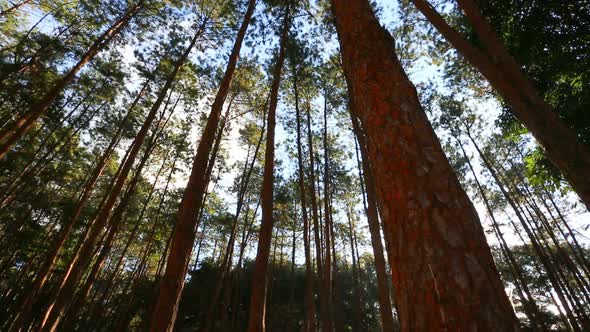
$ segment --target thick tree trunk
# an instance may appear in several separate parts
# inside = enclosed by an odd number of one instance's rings
[[[549,104],[537,93],[532,84],[526,77],[517,63],[510,55],[490,25],[481,14],[474,1],[470,0],[458,0],[459,5],[474,28],[485,49],[479,49],[470,43],[447,23],[427,0],[411,0],[416,6],[435,27],[490,83],[511,106],[515,115],[527,128],[533,135],[544,149],[550,159],[559,169],[585,204],[587,209],[590,209],[590,151],[587,145],[578,140],[576,133],[563,122]]]
[[[291,18],[291,2],[289,1],[285,8],[285,14],[283,20],[278,56],[277,60],[275,64],[270,96],[270,100],[267,118],[267,130],[261,200],[262,212],[262,219],[259,233],[257,253],[254,265],[252,280],[250,303],[249,309],[248,332],[265,332],[265,324],[268,263],[274,221],[273,214],[274,163],[276,114],[281,77],[283,66],[286,56],[286,46]]]
[[[361,119],[365,130],[370,161],[376,180],[377,194],[381,203],[385,235],[389,240],[388,252],[392,269],[398,311],[402,331],[482,330],[505,331],[518,331],[517,320],[503,288],[477,214],[454,174],[419,102],[415,88],[408,79],[395,54],[394,40],[376,19],[367,0],[332,0],[341,49],[344,70],[347,80],[353,113]]]
[[[365,137],[361,130],[360,124],[357,118],[351,114],[354,133],[357,139],[361,155],[362,164],[358,157],[358,149],[357,152],[357,160],[359,171],[362,169],[361,182],[362,190],[366,191],[366,202],[365,207],[375,262],[375,266],[379,293],[378,294],[382,327],[382,331],[395,331],[397,327],[394,323],[392,312],[392,305],[390,299],[390,289],[386,270],[386,266],[380,228],[378,211],[376,202],[377,200],[375,192],[375,182],[370,165],[368,161],[368,155],[366,148]]]
[[[191,174],[180,205],[177,222],[171,237],[170,252],[165,272],[160,284],[158,297],[153,310],[150,331],[171,331],[174,325],[181,293],[184,285],[184,280],[188,266],[195,234],[197,220],[196,215],[200,209],[207,183],[205,176],[209,157],[221,115],[223,107],[237,63],[242,43],[255,7],[256,0],[250,0],[249,5],[239,30],[222,80],[201,138],[193,164]]]
[[[0,135],[0,159],[2,159],[15,143],[30,129],[40,116],[46,112],[63,90],[75,77],[78,72],[89,62],[117,35],[124,29],[131,20],[141,9],[145,0],[139,0],[136,4],[132,5],[123,16],[116,21],[104,32],[95,41],[73,68],[70,69],[67,74],[57,80],[55,84],[38,102],[33,105],[29,111],[14,123]]]

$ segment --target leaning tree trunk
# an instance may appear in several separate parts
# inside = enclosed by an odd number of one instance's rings
[[[124,127],[132,111],[147,88],[147,81],[129,108],[127,113],[119,125],[117,130],[112,138],[110,143],[100,158],[92,174],[92,176],[86,184],[82,193],[76,204],[74,211],[66,224],[60,230],[55,243],[49,254],[47,255],[43,264],[37,273],[35,281],[30,289],[29,289],[17,314],[14,325],[20,327],[28,318],[34,302],[36,301],[39,291],[43,288],[50,274],[51,268],[57,259],[58,255],[65,243],[80,215],[85,205],[94,189],[94,187],[105,168],[107,162],[119,141]]]
[[[540,96],[514,59],[505,48],[503,44],[490,25],[481,14],[474,1],[470,0],[458,0],[459,5],[473,26],[479,40],[483,45],[485,49],[477,48],[466,40],[462,35],[452,28],[427,0],[411,0],[415,5],[434,26],[482,75],[486,77],[491,85],[512,107],[514,114],[529,130],[544,149],[550,159],[559,169],[585,204],[587,209],[590,209],[590,152],[589,147],[578,139],[576,133],[563,122],[551,106]]]
[[[378,294],[382,327],[383,331],[395,331],[396,327],[394,323],[392,312],[392,306],[390,298],[390,290],[387,276],[383,245],[381,241],[381,236],[378,212],[376,203],[377,199],[375,196],[375,181],[368,160],[364,135],[361,131],[359,121],[355,116],[351,114],[354,133],[357,139],[361,155],[361,161],[357,160],[359,172],[362,168],[362,176],[358,176],[361,180],[361,190],[366,191],[366,204],[365,208],[374,255],[376,275],[377,275]],[[358,160],[358,149],[357,151],[357,158]]]
[[[173,108],[168,117],[159,130],[154,130],[142,157],[138,165],[135,170],[130,182],[127,186],[126,190],[114,212],[110,222],[111,228],[93,265],[88,274],[87,279],[70,309],[67,313],[68,318],[60,328],[66,331],[72,330],[82,307],[91,290],[106,259],[109,254],[115,239],[118,234],[123,222],[125,218],[125,214],[137,188],[143,169],[154,150],[158,141],[162,136],[168,121],[174,112]],[[163,112],[155,127],[159,127],[164,117]],[[162,167],[160,167],[155,179],[154,186],[159,177]],[[153,192],[153,188],[148,197],[148,202]],[[138,220],[136,225],[140,225]],[[134,232],[138,229],[136,226]]]
[[[180,205],[177,222],[171,237],[169,257],[164,275],[160,283],[158,297],[153,310],[150,331],[171,331],[175,321],[179,302],[194,240],[197,220],[196,215],[200,209],[206,187],[205,175],[213,141],[218,127],[223,107],[237,63],[242,43],[256,4],[256,0],[250,0],[249,5],[239,30],[222,80],[201,138],[193,164],[191,174]]]
[[[95,41],[73,68],[70,69],[67,74],[57,80],[53,87],[37,102],[31,106],[31,109],[14,123],[0,135],[0,159],[2,159],[11,148],[33,125],[49,108],[67,85],[74,79],[77,73],[101,51],[107,46],[109,42],[125,28],[131,20],[141,9],[145,0],[139,0],[135,5],[131,6],[123,16],[116,21],[104,32]]]
[[[278,57],[275,64],[274,73],[271,89],[269,107],[267,117],[267,130],[264,165],[261,200],[262,212],[262,219],[259,233],[257,253],[253,269],[251,292],[249,311],[248,332],[261,332],[265,331],[266,298],[267,290],[267,283],[268,261],[270,253],[271,240],[274,221],[273,212],[274,160],[276,115],[276,111],[283,64],[286,56],[286,46],[290,22],[290,18],[291,2],[286,5],[281,34]]]
[[[180,69],[188,57],[189,54],[204,30],[204,22],[198,29],[191,41],[179,59],[175,61],[174,68],[167,78],[167,81],[158,93],[158,97],[152,106],[141,128],[131,146],[129,153],[113,188],[109,194],[108,199],[93,223],[91,230],[84,240],[82,246],[78,251],[73,261],[68,268],[63,278],[56,298],[49,306],[46,310],[42,321],[41,328],[44,331],[54,331],[63,316],[72,299],[76,286],[92,257],[92,253],[97,242],[98,236],[102,229],[107,225],[110,218],[113,207],[138,154],[144,140],[152,123],[156,116],[157,112],[173,84]]]
[[[517,290],[523,302],[526,314],[530,321],[534,331],[545,331],[546,329],[542,320],[537,306],[524,277],[522,271],[510,249],[509,245],[506,241],[494,214],[493,209],[483,187],[478,178],[473,167],[470,159],[465,150],[462,142],[459,137],[454,136],[465,159],[475,182],[477,188],[492,222],[492,226],[496,236],[500,243],[501,249],[511,269],[514,278],[517,282],[516,283]]]
[[[388,253],[391,265],[399,317],[402,331],[482,330],[489,331],[518,331],[518,323],[497,272],[476,211],[461,187],[419,102],[415,88],[406,75],[396,55],[393,37],[379,24],[367,0],[331,0],[341,48],[343,67],[347,80],[352,112],[361,119],[366,134],[369,157],[376,181],[376,191],[381,204],[385,235],[388,239]]]

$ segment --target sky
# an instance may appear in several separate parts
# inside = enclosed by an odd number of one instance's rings
[[[441,89],[442,83],[441,64],[433,64],[426,51],[410,68],[405,68],[412,82],[417,85],[433,80]],[[469,104],[483,114],[488,128],[483,134],[488,135],[494,131],[493,121],[498,114],[500,108],[497,102],[488,99],[484,101],[478,100],[470,100]],[[289,158],[287,148],[288,134],[280,120],[277,127],[277,158],[284,161],[284,172],[290,174],[296,171],[294,162]],[[197,51],[192,56],[192,60],[206,59],[211,62],[214,58],[219,65],[224,67],[224,62],[227,57],[221,57],[220,54],[227,54],[232,42],[228,40],[225,44]],[[228,138],[224,142],[224,147],[228,151],[229,163],[244,160],[246,151],[237,144],[238,130],[239,126],[234,124]],[[381,23],[389,28],[393,27],[399,20],[396,13],[397,1],[389,0],[376,0],[377,5],[382,8],[380,15]],[[261,47],[252,48],[244,45],[241,54],[245,57],[256,55],[263,60],[268,59],[277,41],[269,37],[269,42]],[[590,217],[588,213],[578,210],[569,216],[574,226],[582,231],[581,242],[590,243],[590,232],[583,230],[580,226],[586,226]],[[222,189],[230,187],[237,172],[232,171],[222,176],[216,188],[220,189],[221,195],[229,204],[229,211],[233,211],[234,197]],[[320,40],[316,46],[327,54],[337,50],[338,45],[336,40]],[[489,224],[489,217],[480,201],[472,198],[484,226]],[[134,47],[128,44],[122,51],[126,62],[130,63],[135,60],[133,53]],[[181,189],[186,183],[186,174],[175,176],[174,186]],[[341,142],[353,149],[351,133],[341,133]],[[57,25],[49,18],[39,28],[46,31],[50,31]],[[278,111],[279,119],[287,112],[293,111],[290,107],[281,102]],[[353,158],[346,166],[351,173],[358,174],[356,168],[356,162]],[[518,240],[513,232],[507,231],[506,235],[510,244],[517,244]],[[485,172],[477,159],[473,163],[480,178]],[[30,22],[35,22],[40,16],[39,12],[31,11],[28,15]],[[338,131],[335,119],[330,119],[329,126],[332,132]],[[199,134],[196,130],[189,136],[196,146]],[[572,204],[576,199],[572,193],[563,199]],[[488,242],[495,245],[497,241],[493,235],[488,235]],[[132,78],[128,88],[133,89],[138,80]],[[506,222],[508,217],[514,217],[510,214],[500,216],[501,222]],[[371,250],[367,243],[360,250],[367,253]],[[468,154],[475,155],[474,148],[468,147]],[[251,247],[249,252],[250,258],[255,251],[255,247]],[[320,106],[323,100],[319,99],[314,101],[316,105]],[[204,98],[203,103],[205,113],[208,106]],[[298,263],[302,263],[302,257],[297,256]],[[365,228],[364,236],[368,240],[368,233]],[[357,210],[362,212],[362,206],[358,205]],[[364,217],[361,212],[361,223],[364,223]],[[439,132],[441,138],[445,135]]]

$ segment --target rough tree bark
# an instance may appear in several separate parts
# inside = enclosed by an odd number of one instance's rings
[[[393,37],[379,24],[367,0],[331,0],[341,48],[343,67],[347,80],[352,111],[361,120],[366,134],[369,157],[376,181],[377,194],[381,204],[385,236],[389,239],[387,247],[391,265],[399,317],[402,331],[480,330],[493,331],[518,331],[518,323],[497,272],[476,211],[458,182],[418,100],[415,88],[406,75],[396,55]]]

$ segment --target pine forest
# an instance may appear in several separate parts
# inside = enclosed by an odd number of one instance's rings
[[[590,0],[0,0],[0,331],[67,331],[331,332],[590,331]]]

